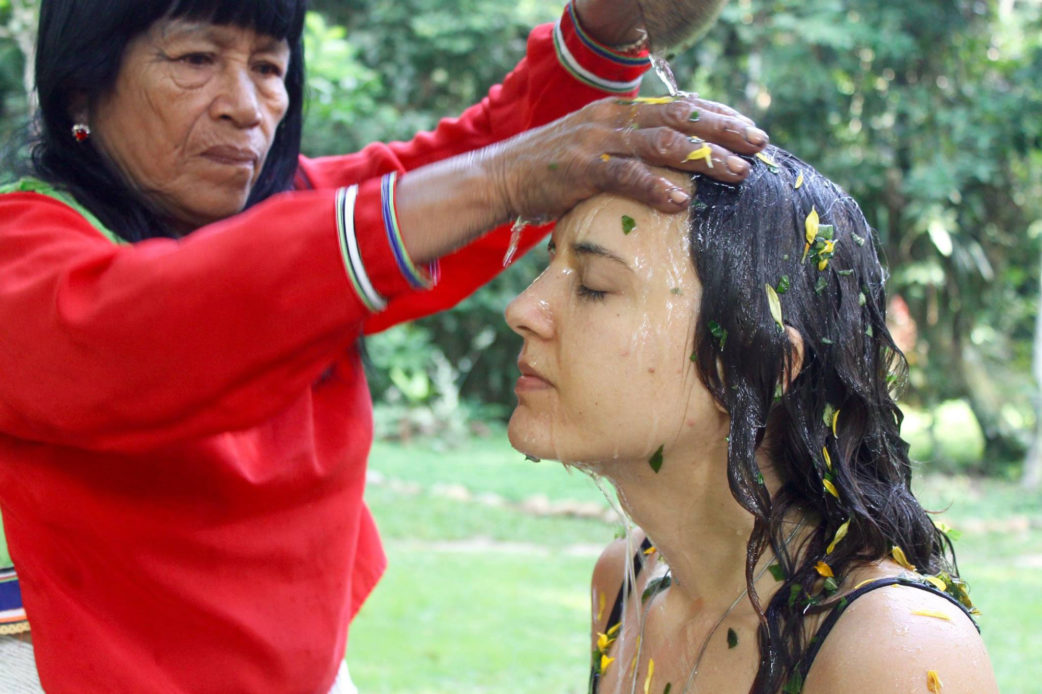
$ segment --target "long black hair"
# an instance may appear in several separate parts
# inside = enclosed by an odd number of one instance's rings
[[[38,124],[31,145],[31,174],[69,192],[108,227],[127,241],[174,235],[168,224],[136,195],[121,175],[99,151],[88,143],[78,144],[71,135],[72,119],[70,111],[74,99],[85,98],[89,104],[111,91],[118,76],[127,44],[160,19],[185,19],[238,26],[287,41],[292,52],[285,82],[289,98],[288,110],[278,128],[263,169],[248,198],[248,206],[290,187],[297,167],[303,115],[304,63],[302,39],[307,0],[42,0],[36,56],[36,79],[39,102]]]
[[[737,187],[699,178],[692,204],[690,237],[692,258],[703,289],[696,333],[696,358],[701,379],[731,416],[727,472],[732,495],[756,519],[747,547],[746,576],[752,602],[761,615],[759,668],[752,693],[775,694],[793,677],[809,640],[803,627],[805,614],[826,603],[837,589],[814,568],[825,562],[839,581],[857,564],[895,555],[926,575],[939,574],[949,591],[966,600],[948,541],[910,491],[911,466],[907,444],[900,436],[902,414],[894,399],[907,374],[907,364],[886,326],[885,272],[872,230],[855,201],[840,188],[793,155],[773,147],[765,153],[770,164],[754,159],[750,178]],[[765,607],[752,586],[755,564],[768,549],[774,553],[785,578]],[[786,548],[783,521],[795,511],[807,518],[813,528],[800,548]],[[780,489],[770,494],[755,455],[762,449],[780,481]],[[802,340],[802,359],[784,327],[794,328]]]

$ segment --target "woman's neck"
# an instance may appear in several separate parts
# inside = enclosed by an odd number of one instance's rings
[[[686,458],[668,454],[657,474],[646,464],[630,462],[605,465],[600,472],[615,484],[621,504],[635,523],[643,529],[668,564],[672,575],[671,591],[677,591],[689,600],[693,608],[723,613],[746,586],[745,564],[747,543],[753,528],[753,516],[733,498],[728,485],[726,471],[726,441]],[[773,561],[769,555],[761,559],[760,566]]]

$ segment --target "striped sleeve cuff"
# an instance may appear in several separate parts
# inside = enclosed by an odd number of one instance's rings
[[[388,303],[388,298],[412,290],[428,289],[436,283],[438,272],[437,262],[425,268],[418,268],[408,256],[401,236],[395,205],[397,174],[391,173],[380,179],[339,189],[336,196],[336,222],[339,244],[347,276],[356,294],[369,311],[376,313],[384,310]]]
[[[642,74],[650,67],[650,59],[647,50],[634,54],[620,52],[598,42],[583,31],[577,19],[573,6],[570,2],[564,13],[555,26],[553,33],[554,46],[559,62],[575,79],[599,90],[614,94],[628,94],[639,88]]]

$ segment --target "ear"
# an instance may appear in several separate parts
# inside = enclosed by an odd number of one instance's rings
[[[802,369],[804,354],[804,343],[801,335],[793,326],[786,325],[785,330],[786,336],[792,348],[791,352],[792,356],[791,362],[787,366],[785,372],[782,376],[782,386],[783,392],[787,392],[790,385],[800,373]]]

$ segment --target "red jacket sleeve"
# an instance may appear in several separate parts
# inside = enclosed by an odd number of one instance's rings
[[[334,358],[355,341],[370,309],[352,286],[338,242],[342,235],[337,210],[345,191],[313,191],[281,195],[226,221],[203,228],[181,240],[155,239],[131,245],[114,245],[71,208],[50,197],[34,193],[0,194],[0,432],[20,438],[97,449],[136,449],[249,426],[277,412],[305,392]],[[369,284],[384,298],[412,290],[399,271],[383,230],[356,228],[355,236]]]
[[[612,95],[634,95],[649,62],[646,53],[631,56],[618,54],[592,40],[581,31],[570,5],[557,24],[537,27],[529,36],[526,56],[501,84],[493,87],[485,99],[465,111],[459,118],[442,120],[434,131],[420,134],[407,143],[374,144],[353,155],[302,160],[298,186],[320,188],[347,185],[393,171],[401,172],[501,141],[526,130],[549,123],[593,101]],[[430,290],[399,295],[389,301],[386,309],[371,316],[365,323],[365,332],[375,332],[398,323],[451,307],[503,270],[503,261],[510,243],[510,227],[501,227],[441,260],[437,285]],[[551,227],[546,225],[526,228],[521,235],[517,258],[540,241]],[[381,223],[381,211],[363,204],[361,198],[355,212],[358,225]]]

